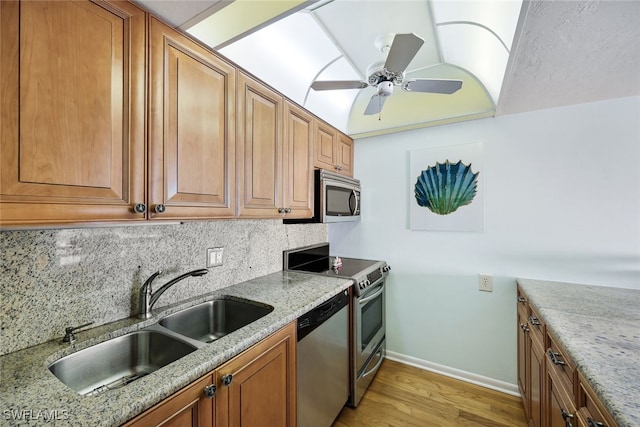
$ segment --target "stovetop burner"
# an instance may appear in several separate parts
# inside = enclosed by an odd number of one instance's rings
[[[285,250],[283,256],[284,270],[306,272],[313,273],[342,278],[350,278],[354,281],[356,294],[358,295],[391,269],[384,261],[369,260],[353,258],[345,258],[333,257],[329,255],[329,243],[324,243],[286,251]]]

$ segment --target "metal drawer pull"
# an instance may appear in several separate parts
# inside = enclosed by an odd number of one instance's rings
[[[231,374],[227,374],[222,377],[222,382],[224,386],[228,386],[232,383],[233,379],[233,375]]]
[[[525,332],[529,332],[529,330],[526,324],[522,323],[520,325],[521,330]]]
[[[213,384],[206,386],[204,389],[205,396],[208,398],[212,398],[215,396],[217,387]]]
[[[518,302],[521,303],[525,303],[526,301],[526,299],[524,297],[520,296],[518,296],[517,299]]]
[[[594,421],[591,417],[588,417],[587,420],[588,427],[606,427],[606,425],[602,422],[598,422]]]
[[[529,318],[529,322],[534,326],[540,326],[541,324],[537,318],[533,316],[530,316]]]
[[[558,365],[566,365],[566,362],[558,358],[561,355],[558,353],[554,352],[550,349],[548,353],[551,360],[553,364]]]
[[[568,412],[561,408],[561,414],[565,422],[566,427],[573,427],[573,425],[571,422],[571,421],[574,417],[574,415]]]

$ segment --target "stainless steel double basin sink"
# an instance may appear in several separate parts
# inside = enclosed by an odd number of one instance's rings
[[[220,297],[182,310],[164,317],[155,324],[148,327],[95,345],[71,354],[56,361],[49,366],[49,370],[61,381],[77,393],[85,395],[95,395],[124,386],[179,359],[200,348],[265,316],[273,310],[272,306],[248,300],[242,300],[226,297]]]

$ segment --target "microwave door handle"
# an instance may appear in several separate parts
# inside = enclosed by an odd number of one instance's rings
[[[358,301],[359,305],[363,305],[369,301],[376,298],[377,297],[384,291],[384,287],[381,287],[381,289],[373,294],[364,298],[360,298]]]
[[[358,210],[359,204],[359,199],[355,190],[352,190],[352,192],[355,202],[354,211],[353,209],[352,213],[354,216]]]

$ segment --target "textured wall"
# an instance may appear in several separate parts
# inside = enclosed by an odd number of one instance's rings
[[[0,355],[63,336],[64,327],[94,321],[96,326],[136,314],[138,289],[153,272],[161,270],[165,273],[154,281],[157,287],[179,274],[206,266],[206,247],[225,246],[224,266],[211,268],[207,276],[186,279],[163,294],[156,305],[158,307],[280,270],[282,270],[282,250],[327,241],[327,230],[325,224],[284,225],[281,220],[224,220],[173,225],[153,225],[98,228],[16,231],[0,231]]]

